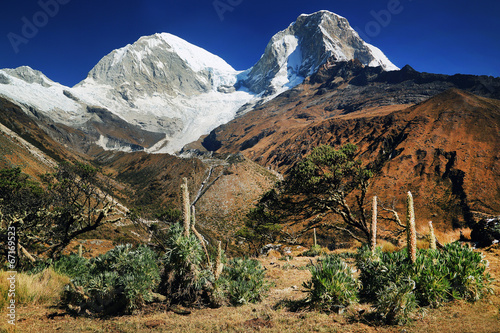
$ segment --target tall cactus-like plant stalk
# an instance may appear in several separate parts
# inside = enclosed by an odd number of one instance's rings
[[[205,253],[207,260],[207,267],[212,267],[212,265],[209,254],[202,235],[195,229],[196,220],[195,215],[196,217],[196,210],[194,205],[192,206],[191,207],[191,229],[196,237],[197,237]]]
[[[372,253],[375,253],[377,234],[377,197],[375,196],[373,197],[372,208],[372,214],[371,233],[371,243],[370,245]]]
[[[429,225],[430,241],[430,249],[435,250],[437,249],[436,239],[433,227],[432,221],[429,221]]]
[[[184,231],[184,236],[188,237],[190,233],[191,212],[191,208],[189,198],[189,192],[188,187],[187,178],[183,178],[183,184],[181,184],[182,198],[182,207],[184,222],[183,221]]]
[[[415,218],[413,199],[411,192],[408,192],[407,197],[407,242],[408,254],[410,259],[412,263],[415,263],[416,261],[417,241],[416,236]]]
[[[316,228],[313,228],[313,244],[316,249],[317,246],[317,241]]]
[[[216,260],[214,272],[214,276],[216,280],[219,279],[220,275],[221,275],[223,270],[222,255],[221,241],[219,241],[218,244],[216,256]]]

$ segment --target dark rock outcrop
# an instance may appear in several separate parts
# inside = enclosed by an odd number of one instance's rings
[[[500,216],[490,218],[485,218],[481,220],[473,226],[471,234],[471,240],[476,243],[477,247],[484,247],[489,246],[500,241]]]

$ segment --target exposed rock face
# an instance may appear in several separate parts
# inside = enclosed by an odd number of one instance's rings
[[[188,96],[195,95],[217,89],[221,85],[230,85],[235,83],[236,71],[221,59],[172,35],[164,33],[143,37],[133,44],[113,51],[102,59],[88,74],[88,78],[76,86],[83,86],[87,83],[94,84],[110,85],[116,89],[117,96],[132,104],[138,96],[150,96],[165,93],[172,97],[179,95]]]
[[[398,68],[390,62],[380,50],[373,46],[364,42],[350,26],[347,19],[327,11],[321,11],[310,15],[302,15],[286,29],[274,35],[268,44],[262,57],[256,65],[247,72],[248,78],[244,79],[241,83],[256,93],[267,90],[278,91],[295,86],[305,78],[318,70],[319,66],[325,63],[328,58],[332,59],[336,62],[345,61],[356,59],[365,65],[376,67],[380,66],[385,70],[397,70]]]
[[[471,238],[472,242],[476,242],[478,247],[485,247],[500,242],[500,216],[492,218],[486,218],[481,220],[472,227]]]
[[[41,71],[34,70],[27,66],[23,66],[13,69],[4,69],[5,72],[12,76],[20,79],[28,83],[36,83],[41,85],[46,88],[51,86],[52,81],[45,76]]]
[[[498,214],[500,207],[498,199],[500,172],[495,166],[500,159],[500,101],[477,96],[455,88],[461,87],[477,94],[496,98],[500,98],[500,80],[488,77],[458,75],[450,76],[415,72],[409,65],[399,71],[384,72],[379,68],[366,67],[357,61],[338,63],[331,61],[300,85],[281,94],[273,100],[213,131],[203,141],[204,146],[222,153],[233,153],[238,151],[262,165],[285,173],[291,166],[317,146],[323,144],[337,146],[350,142],[360,146],[360,156],[365,163],[371,163],[378,173],[372,184],[372,189],[377,196],[389,203],[393,200],[399,201],[398,210],[404,210],[402,197],[407,190],[414,194],[418,224],[426,224],[431,219],[439,229],[473,224],[475,212]]]
[[[0,74],[0,84],[8,84],[10,83],[10,79],[6,76],[4,74]]]

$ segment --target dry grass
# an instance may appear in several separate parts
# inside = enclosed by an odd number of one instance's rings
[[[377,240],[377,247],[379,247],[381,248],[383,252],[395,252],[400,250],[402,248],[390,242],[383,240]]]
[[[434,226],[434,232],[437,240],[442,244],[446,244],[454,242],[460,240],[461,234],[466,240],[470,240],[471,228],[448,229],[446,230],[439,229]],[[429,229],[428,225],[420,226],[417,232],[423,235],[429,235]]]
[[[140,333],[161,332],[307,332],[365,332],[369,333],[380,332],[386,333],[399,332],[437,332],[441,333],[482,332],[500,332],[500,296],[500,245],[483,251],[490,263],[489,271],[495,278],[495,295],[475,303],[468,303],[461,301],[452,302],[438,309],[429,309],[424,316],[404,327],[398,326],[378,326],[368,322],[366,317],[359,315],[360,311],[371,312],[369,304],[356,305],[350,308],[342,315],[303,310],[295,312],[287,308],[287,302],[304,299],[305,295],[302,291],[302,282],[310,279],[311,275],[305,267],[318,258],[294,257],[288,261],[273,257],[258,259],[266,269],[266,277],[275,283],[268,296],[262,303],[233,307],[223,307],[215,309],[192,309],[191,315],[185,316],[178,315],[159,305],[153,305],[143,313],[137,315],[100,319],[68,316],[63,310],[42,306],[29,305],[19,309],[19,320],[16,326],[19,332],[104,332],[136,332]],[[4,322],[0,322],[0,333],[5,326]],[[378,245],[390,247],[382,243]]]
[[[443,232],[438,230],[437,233],[435,230],[436,238],[443,244],[451,243],[460,239],[460,235],[462,234],[465,238],[470,240],[470,236],[471,230],[470,228],[462,228],[460,229],[456,229]]]
[[[18,273],[16,276],[16,287],[15,291],[16,297],[16,305],[43,305],[48,306],[56,304],[60,299],[64,286],[70,282],[69,277],[57,273],[50,268],[38,274],[30,275],[23,273]],[[0,305],[2,308],[7,304],[8,296],[9,282],[6,280],[9,276],[8,272],[2,271],[0,274]]]

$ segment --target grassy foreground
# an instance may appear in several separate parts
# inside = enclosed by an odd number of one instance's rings
[[[171,332],[366,332],[500,332],[500,246],[496,245],[482,251],[490,264],[488,270],[494,279],[494,295],[474,303],[455,301],[436,309],[430,309],[421,314],[418,319],[404,326],[378,326],[363,314],[370,310],[368,305],[360,304],[349,308],[342,314],[327,314],[316,311],[305,310],[294,312],[287,307],[288,301],[304,299],[302,283],[311,278],[310,271],[304,268],[315,258],[303,257],[295,257],[286,261],[272,256],[258,260],[266,267],[267,278],[275,284],[267,298],[262,303],[233,307],[223,307],[216,309],[192,309],[191,314],[184,316],[176,314],[159,304],[151,305],[142,312],[134,315],[99,319],[71,316],[56,306],[58,291],[65,282],[65,278],[49,271],[34,277],[29,281],[20,279],[19,293],[23,295],[23,305],[17,308],[16,314],[18,319],[15,326],[8,325],[4,305],[2,305],[0,332]],[[2,272],[0,287],[3,293],[5,287],[3,283],[6,277]],[[31,288],[26,286],[31,283]]]

